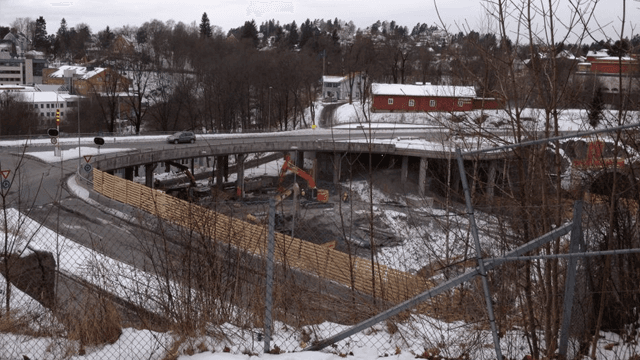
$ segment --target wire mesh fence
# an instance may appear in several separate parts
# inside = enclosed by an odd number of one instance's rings
[[[370,177],[353,177],[338,184],[319,182],[318,186],[328,190],[332,200],[326,204],[301,198],[286,199],[270,207],[274,194],[235,200],[213,195],[195,202],[174,197],[102,172],[76,175],[73,162],[46,167],[51,175],[39,183],[23,164],[14,166],[17,175],[3,194],[3,238],[0,348],[5,359],[103,359],[160,359],[209,351],[254,354],[304,351],[330,337],[477,267],[470,222],[460,189],[443,179],[455,178],[455,164],[432,165],[432,192],[420,197],[414,189],[401,189],[397,183],[401,169],[390,164]],[[427,358],[490,359],[496,356],[480,277],[476,277],[332,344],[323,350],[346,355],[361,347],[373,349],[377,357],[405,353]],[[559,331],[567,259],[512,261],[490,270],[487,275],[503,356],[516,359],[534,353],[534,341],[541,350],[550,348],[547,339],[558,341],[544,329]],[[636,356],[637,322],[629,308],[637,303],[638,254],[625,254],[601,260],[579,260],[576,299],[572,319],[569,358],[578,358],[593,339],[594,322],[608,335],[598,340],[597,357],[627,359]],[[484,258],[497,257],[570,219],[574,198],[525,203],[505,195],[491,198],[481,191],[475,191],[476,218]],[[585,206],[583,252],[637,247],[635,199],[626,198],[615,203],[619,218],[610,222],[610,198],[593,195]],[[266,330],[269,217],[273,213],[274,233],[271,328]],[[542,255],[566,253],[568,234],[534,253]],[[487,176],[470,169],[470,182],[480,188],[486,185]],[[543,223],[550,213],[559,221],[553,225]],[[112,181],[111,191],[101,187]],[[609,237],[625,243],[608,243]]]

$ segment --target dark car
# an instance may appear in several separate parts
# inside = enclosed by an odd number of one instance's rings
[[[174,134],[167,137],[167,141],[170,143],[178,144],[179,143],[193,143],[196,141],[196,137],[194,133],[190,131],[182,131],[174,133]]]

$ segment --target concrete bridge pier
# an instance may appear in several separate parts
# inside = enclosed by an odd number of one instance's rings
[[[222,189],[223,179],[223,174],[224,170],[223,167],[224,160],[224,156],[216,156],[216,169],[215,173],[216,177],[216,186],[220,189]]]
[[[309,159],[312,163],[312,167],[310,173],[310,174],[314,180],[315,181],[317,182],[318,178],[317,180],[318,166],[316,156],[316,152],[306,151],[308,152],[304,152],[304,156],[303,158]],[[304,159],[303,162],[304,164]]]
[[[493,200],[495,193],[496,176],[497,172],[497,162],[498,161],[494,160],[489,163],[488,177],[486,193],[489,200]]]
[[[426,192],[426,182],[427,184],[426,174],[428,167],[428,159],[424,157],[420,158],[419,176],[418,187],[418,192],[420,196],[424,196]],[[403,165],[404,163],[404,158],[403,160]]]
[[[304,152],[299,150],[295,150],[292,155],[296,157],[295,158],[294,162],[295,166],[301,169],[305,168],[304,167],[304,157],[305,153]]]
[[[132,167],[125,167],[124,172],[124,179],[131,181],[133,181],[134,172],[134,168]]]
[[[244,198],[245,191],[244,184],[244,161],[247,155],[241,154],[236,154],[236,169],[237,177],[236,186],[237,194],[240,199]]]
[[[342,154],[338,153],[334,153],[333,168],[333,184],[338,185],[340,181],[341,169],[341,164]]]
[[[153,188],[154,180],[154,172],[153,172],[157,166],[157,163],[149,163],[151,164],[146,164],[144,165],[145,169],[145,185],[150,188]]]
[[[403,156],[402,158],[401,177],[401,185],[404,186],[405,186],[407,181],[408,175],[408,163],[409,157],[407,156]]]

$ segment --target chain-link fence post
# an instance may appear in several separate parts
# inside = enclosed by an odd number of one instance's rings
[[[569,331],[571,320],[572,307],[574,298],[574,293],[576,278],[576,270],[578,258],[572,257],[568,260],[567,275],[565,282],[565,290],[563,310],[562,325],[560,336],[560,342],[558,352],[561,359],[566,358],[569,336]],[[574,205],[571,236],[570,241],[570,253],[578,253],[582,235],[582,215],[583,201],[576,201]]]
[[[502,360],[503,358],[501,352],[500,343],[493,310],[492,299],[488,283],[486,271],[482,254],[477,225],[475,219],[474,211],[471,199],[471,195],[464,166],[462,155],[460,148],[456,148],[457,161],[459,166],[460,176],[465,195],[466,207],[472,234],[474,240],[476,252],[476,259],[478,264],[478,268],[481,276],[487,310],[491,327],[497,360]]]
[[[275,200],[271,199],[269,202],[268,229],[267,257],[266,260],[267,267],[266,272],[266,291],[265,310],[264,333],[265,334],[264,341],[264,352],[266,353],[270,352],[270,344],[272,332],[272,302],[273,282],[274,260],[274,239],[275,217]]]

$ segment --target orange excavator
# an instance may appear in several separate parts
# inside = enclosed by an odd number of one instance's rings
[[[306,195],[313,200],[317,200],[319,202],[324,203],[328,202],[329,194],[328,190],[322,189],[317,189],[315,181],[312,176],[307,173],[298,167],[292,162],[289,154],[287,154],[284,159],[285,160],[279,174],[279,183],[278,190],[282,195],[286,194],[292,190],[285,189],[282,185],[283,181],[288,170],[304,179],[308,185],[308,189],[309,193]]]

